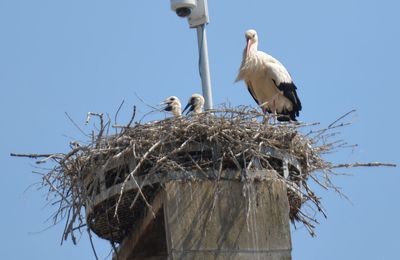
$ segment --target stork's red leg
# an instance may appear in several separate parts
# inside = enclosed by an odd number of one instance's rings
[[[264,107],[262,107],[262,110],[265,115],[267,111],[268,110]]]

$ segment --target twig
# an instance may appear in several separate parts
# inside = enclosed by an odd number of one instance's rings
[[[162,140],[160,140],[154,144],[143,156],[139,162],[136,166],[133,171],[131,171],[124,181],[121,187],[120,195],[115,207],[115,211],[114,216],[116,216],[117,215],[118,207],[122,198],[125,188],[127,181],[128,183],[129,178],[134,176],[139,168],[143,165],[144,162],[152,151],[156,149],[162,142]]]
[[[110,241],[112,248],[115,254],[116,258],[115,260],[119,260],[119,253],[116,247],[114,242]]]
[[[100,118],[100,128],[99,132],[97,136],[96,144],[96,148],[100,147],[101,139],[105,129],[104,122],[104,114],[102,113],[93,112],[89,112],[88,111],[87,116],[85,123],[87,125],[89,123],[91,116],[96,116]]]
[[[129,128],[131,125],[136,115],[136,106],[133,107],[133,112],[130,120],[126,127],[127,128]]]
[[[338,122],[349,115],[350,114],[356,112],[356,110],[354,109],[346,113],[337,119],[328,126],[328,128],[331,128],[332,127]]]
[[[89,137],[89,135],[84,132],[75,122],[69,115],[66,111],[65,114],[67,117],[72,123],[84,136]]]
[[[381,166],[388,167],[397,167],[397,165],[392,163],[371,162],[370,162],[368,163],[357,163],[343,164],[339,164],[331,166],[332,170],[334,168],[345,168],[362,167],[383,167]]]
[[[49,180],[47,176],[43,176],[43,178],[46,182],[53,190],[54,191],[70,206],[71,206],[70,202],[67,199],[63,194],[63,193],[58,190]]]
[[[96,252],[93,242],[91,233],[90,228],[87,228],[87,230],[89,237],[90,242],[93,253],[96,259],[97,260],[99,259]]]
[[[37,159],[38,158],[48,158],[50,157],[55,158],[53,157],[63,158],[64,154],[60,153],[56,154],[24,154],[14,153],[10,153],[10,156],[15,157],[24,157]]]
[[[142,188],[137,182],[133,175],[131,175],[132,178],[135,184],[138,189],[138,193],[140,194],[147,207],[148,207],[151,212],[153,216],[154,219],[156,217],[151,205],[150,204],[147,200],[145,196],[142,191]],[[131,207],[133,206],[132,204]]]
[[[136,92],[134,92],[134,94],[136,97],[137,98],[144,104],[149,107],[153,109],[153,110],[157,110],[158,112],[159,108],[156,107],[151,105],[145,101],[140,97],[138,96]]]
[[[126,100],[122,100],[122,101],[117,110],[114,117],[114,124],[117,125],[117,121],[118,115],[120,111],[120,110],[122,107],[125,101]]]

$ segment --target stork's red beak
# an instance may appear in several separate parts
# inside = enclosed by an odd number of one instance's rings
[[[247,42],[246,55],[246,57],[248,57],[251,46],[253,43],[250,38],[249,40],[248,38]]]

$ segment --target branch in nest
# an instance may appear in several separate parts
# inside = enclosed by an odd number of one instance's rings
[[[36,159],[41,158],[50,158],[48,157],[56,158],[56,157],[61,159],[62,157],[63,159],[64,154],[59,153],[47,154],[24,154],[14,153],[10,153],[10,156],[15,157],[23,157]]]
[[[330,168],[345,168],[362,167],[383,167],[381,166],[388,167],[397,167],[397,165],[392,163],[371,162],[370,162],[368,163],[359,163],[341,164],[334,165]]]

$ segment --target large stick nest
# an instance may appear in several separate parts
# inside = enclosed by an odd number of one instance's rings
[[[246,181],[245,177],[251,175],[252,170],[275,170],[281,174],[276,177],[287,184],[290,209],[290,217],[293,222],[299,222],[305,225],[313,236],[316,222],[315,213],[320,212],[325,216],[319,197],[311,189],[308,182],[312,181],[323,188],[339,191],[331,181],[330,176],[334,174],[333,169],[338,167],[373,166],[386,165],[381,163],[335,165],[323,159],[323,155],[339,148],[349,147],[344,141],[330,139],[335,138],[337,129],[348,124],[342,122],[344,115],[326,128],[314,130],[317,124],[292,123],[267,123],[263,114],[246,107],[217,110],[187,117],[173,118],[146,123],[132,123],[134,116],[128,126],[115,126],[119,133],[111,135],[105,134],[110,126],[110,122],[104,122],[102,114],[89,113],[100,118],[100,125],[97,133],[93,134],[89,145],[73,143],[72,149],[68,154],[22,155],[36,158],[45,157],[39,164],[50,159],[57,162],[53,169],[43,174],[43,186],[49,188],[50,196],[58,207],[54,215],[55,224],[66,217],[66,224],[63,236],[65,240],[70,236],[75,243],[75,232],[86,225],[84,210],[91,202],[94,187],[89,188],[87,179],[89,174],[121,158],[129,158],[133,166],[124,175],[119,176],[121,188],[118,198],[113,203],[112,208],[115,213],[122,202],[124,190],[127,184],[134,181],[136,177],[172,172],[191,172],[200,171],[205,173],[213,172],[217,182],[220,172],[228,169],[240,171],[243,176],[242,181]],[[300,163],[301,171],[291,170],[288,179],[282,176],[282,164],[265,152],[266,146],[284,152]],[[142,186],[132,202],[139,201],[138,196],[148,207],[152,197],[144,192]]]

